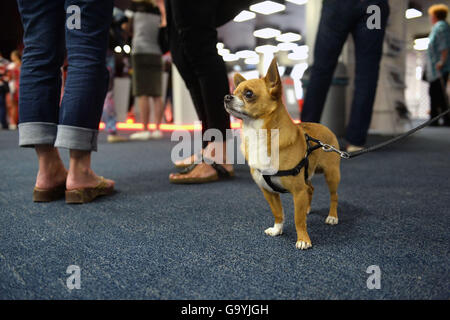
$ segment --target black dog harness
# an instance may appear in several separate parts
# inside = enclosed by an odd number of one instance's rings
[[[293,176],[297,176],[300,172],[303,167],[304,169],[305,182],[308,178],[308,172],[309,162],[308,158],[311,153],[316,150],[324,147],[324,144],[320,141],[316,139],[311,137],[305,133],[305,137],[307,146],[306,156],[292,169],[288,170],[283,170],[279,171],[275,174],[271,175],[266,175],[261,172],[262,176],[269,187],[276,192],[283,193],[288,193],[289,191],[283,188],[278,186],[272,182],[271,178],[274,177]],[[317,143],[311,147],[311,142]]]

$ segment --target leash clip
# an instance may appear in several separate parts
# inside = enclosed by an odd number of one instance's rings
[[[342,152],[344,151],[339,150],[332,146],[328,144],[321,143],[322,149],[325,152],[334,152],[339,154],[341,158],[345,159],[349,159],[350,157],[350,155],[346,152]]]

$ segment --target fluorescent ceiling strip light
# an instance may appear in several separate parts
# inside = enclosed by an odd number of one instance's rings
[[[262,28],[264,29],[255,30],[253,34],[254,36],[259,38],[268,39],[276,37],[280,35],[281,33],[281,31],[273,28]]]
[[[407,19],[411,19],[420,17],[424,14],[422,12],[416,9],[412,8],[405,10],[405,16]]]
[[[235,22],[242,22],[250,20],[255,18],[256,16],[257,15],[253,12],[245,10],[241,11],[234,19]]]
[[[285,10],[286,6],[282,4],[276,2],[270,1],[264,1],[250,6],[250,10],[254,12],[266,15],[268,15],[283,11]]]
[[[219,49],[218,52],[219,55],[223,56],[229,54],[230,54],[230,50],[228,49]]]
[[[259,53],[265,54],[272,53],[272,54],[278,52],[278,48],[276,46],[270,45],[263,45],[255,48],[255,51]]]
[[[294,4],[301,5],[303,5],[305,4],[309,1],[307,0],[285,0]]]
[[[290,32],[286,32],[288,33],[279,34],[281,35],[276,36],[276,40],[282,42],[294,42],[298,41],[302,39],[301,35],[296,33]]]
[[[236,52],[236,55],[240,58],[246,59],[249,58],[253,58],[258,57],[258,54],[255,52],[251,50],[244,50]]]
[[[297,44],[289,42],[282,42],[277,45],[277,48],[281,51],[288,51],[295,50],[298,46]]]
[[[226,62],[233,62],[239,60],[239,57],[235,54],[230,53],[228,54],[223,55],[223,60]]]

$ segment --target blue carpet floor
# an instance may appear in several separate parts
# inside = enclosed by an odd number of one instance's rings
[[[324,223],[328,210],[328,192],[322,176],[314,176],[315,193],[312,212],[308,218],[308,230],[313,243],[313,249],[301,251],[295,249],[296,236],[293,218],[293,205],[290,195],[283,195],[286,218],[284,234],[276,238],[267,237],[262,231],[273,224],[272,214],[261,193],[251,179],[246,165],[237,166],[235,180],[205,185],[181,186],[168,184],[168,174],[174,170],[169,160],[173,144],[168,137],[160,141],[107,144],[102,134],[98,152],[93,155],[94,171],[115,180],[118,192],[113,196],[85,205],[66,205],[63,200],[46,204],[35,204],[30,200],[37,166],[33,150],[17,148],[17,132],[0,131],[0,299],[424,299],[450,299],[449,261],[450,183],[450,130],[429,128],[393,147],[342,163],[342,180],[340,188],[339,225],[330,227]],[[68,290],[66,269],[70,264],[81,267],[81,290]],[[366,268],[377,264],[381,271],[381,289],[368,290]],[[381,137],[370,137],[369,145],[381,141]],[[67,151],[62,151],[63,158],[67,161]]]

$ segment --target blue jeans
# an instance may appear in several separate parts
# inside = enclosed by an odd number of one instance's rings
[[[109,73],[109,78],[108,91],[106,95],[103,108],[102,119],[105,123],[105,131],[109,134],[116,134],[117,132],[116,123],[117,125],[117,120],[115,108],[114,93],[114,86],[115,64],[115,60],[113,52],[108,49],[106,60],[107,69]]]
[[[349,124],[346,131],[346,140],[353,145],[361,146],[365,144],[371,120],[379,73],[379,67],[381,58],[386,25],[389,14],[389,5],[387,0],[324,0],[321,18],[314,51],[314,65],[312,69],[310,81],[307,90],[301,120],[307,122],[319,122],[336,65],[343,46],[349,34],[353,37],[355,45],[356,68],[355,72],[354,93]],[[380,9],[381,29],[369,29],[367,25],[367,18],[372,15],[366,13],[369,5],[377,5]]]
[[[20,81],[19,114],[19,146],[30,147],[41,144],[49,144],[65,148],[81,150],[96,150],[99,123],[108,82],[108,74],[105,63],[108,40],[108,32],[112,18],[113,0],[17,0],[24,28],[24,50]],[[67,49],[68,73],[63,98],[61,102],[61,69]],[[80,9],[80,28],[74,28],[73,12],[67,8],[74,5]]]

